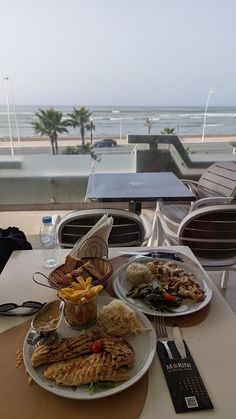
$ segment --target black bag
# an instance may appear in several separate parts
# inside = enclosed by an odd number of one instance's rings
[[[3,269],[9,258],[14,250],[30,250],[32,249],[32,245],[28,242],[26,237],[24,233],[16,227],[9,227],[6,229],[1,229],[0,227],[0,274]]]

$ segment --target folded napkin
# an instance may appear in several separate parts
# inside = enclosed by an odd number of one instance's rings
[[[100,257],[108,255],[108,241],[110,233],[112,228],[113,222],[113,217],[108,217],[108,214],[104,214],[101,218],[89,231],[83,238],[78,240],[69,254],[70,256],[79,257]]]
[[[160,342],[157,343],[157,353],[159,357],[166,380],[174,407],[176,413],[187,412],[197,410],[210,409],[214,408],[200,374],[187,345],[185,341],[184,342],[187,358],[182,359],[173,341],[167,341],[174,359],[169,359],[162,343]]]

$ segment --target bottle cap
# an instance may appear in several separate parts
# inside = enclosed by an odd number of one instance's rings
[[[52,217],[50,216],[44,216],[42,219],[43,224],[51,224],[52,222]]]

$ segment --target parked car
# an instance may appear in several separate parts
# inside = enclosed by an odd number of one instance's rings
[[[117,141],[113,139],[102,139],[104,140],[96,141],[93,146],[94,147],[116,147],[117,145]]]

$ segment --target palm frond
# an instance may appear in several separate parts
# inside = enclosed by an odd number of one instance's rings
[[[67,128],[68,124],[68,120],[66,119],[62,119],[64,118],[63,113],[52,108],[50,108],[46,110],[40,109],[35,114],[35,115],[37,119],[33,122],[32,123],[35,133],[42,135],[48,135],[51,139],[52,137],[56,138],[58,133],[63,133],[68,132]]]

